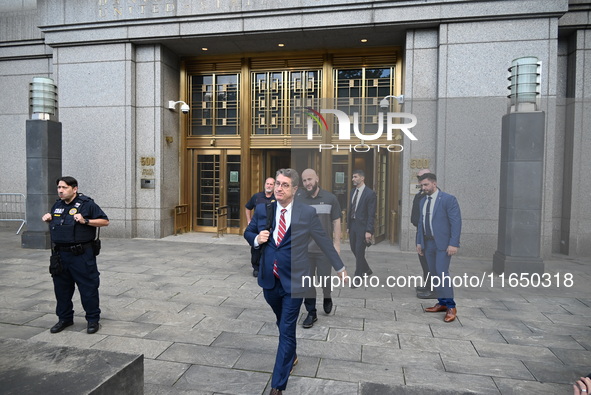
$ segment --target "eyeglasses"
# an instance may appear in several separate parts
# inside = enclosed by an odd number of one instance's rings
[[[283,189],[287,189],[291,187],[291,185],[285,182],[283,183],[277,181],[276,183],[275,181],[275,187],[281,187]]]

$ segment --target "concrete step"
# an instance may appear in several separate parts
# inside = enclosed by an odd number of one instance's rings
[[[57,346],[42,342],[9,339],[0,339],[0,383],[1,393],[7,395],[42,394],[73,394],[111,395],[115,394],[138,395],[143,394],[144,378],[143,355],[133,355],[99,350],[85,349],[63,346]]]

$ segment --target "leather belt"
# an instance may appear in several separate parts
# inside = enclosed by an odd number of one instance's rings
[[[425,240],[434,240],[434,237],[432,236],[426,236],[425,234],[424,239]]]

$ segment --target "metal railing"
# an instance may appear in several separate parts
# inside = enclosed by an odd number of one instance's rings
[[[187,232],[189,227],[189,223],[188,204],[183,204],[175,206],[174,211],[174,236],[180,231],[182,233]]]
[[[228,207],[227,205],[225,206],[221,206],[217,208],[217,237],[223,236],[224,233],[227,233],[228,223],[227,224],[228,211]]]
[[[22,222],[16,233],[18,235],[26,223],[26,198],[24,194],[18,193],[0,193],[0,221],[11,221]]]
[[[341,242],[345,242],[346,241],[348,242],[347,221],[347,212],[346,210],[342,210],[341,217]]]

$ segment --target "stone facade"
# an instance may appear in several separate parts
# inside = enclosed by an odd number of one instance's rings
[[[24,127],[28,114],[28,85],[34,75],[54,78],[59,90],[59,119],[63,126],[63,172],[79,178],[82,190],[97,200],[112,219],[109,236],[161,238],[173,232],[171,208],[179,202],[181,136],[179,114],[167,109],[168,100],[182,98],[181,60],[188,56],[198,56],[203,45],[220,55],[276,51],[275,41],[281,38],[297,51],[347,47],[347,32],[363,32],[376,44],[402,47],[404,111],[415,114],[420,121],[414,129],[421,142],[407,145],[402,154],[399,241],[402,250],[414,250],[414,228],[410,223],[411,196],[405,187],[415,180],[409,165],[412,158],[429,158],[442,189],[459,197],[463,218],[462,254],[492,256],[497,246],[501,136],[501,119],[507,112],[507,70],[514,58],[536,56],[542,63],[540,110],[546,113],[542,233],[542,257],[558,252],[573,255],[591,255],[591,209],[575,197],[584,196],[583,181],[591,166],[585,135],[591,125],[591,60],[591,29],[589,25],[591,2],[578,0],[434,1],[290,0],[118,0],[39,0],[0,7],[0,89],[11,94],[0,97],[0,165],[4,171],[0,181],[0,192],[26,192],[25,141]],[[155,189],[140,188],[143,169],[139,161],[141,157],[154,157]]]

